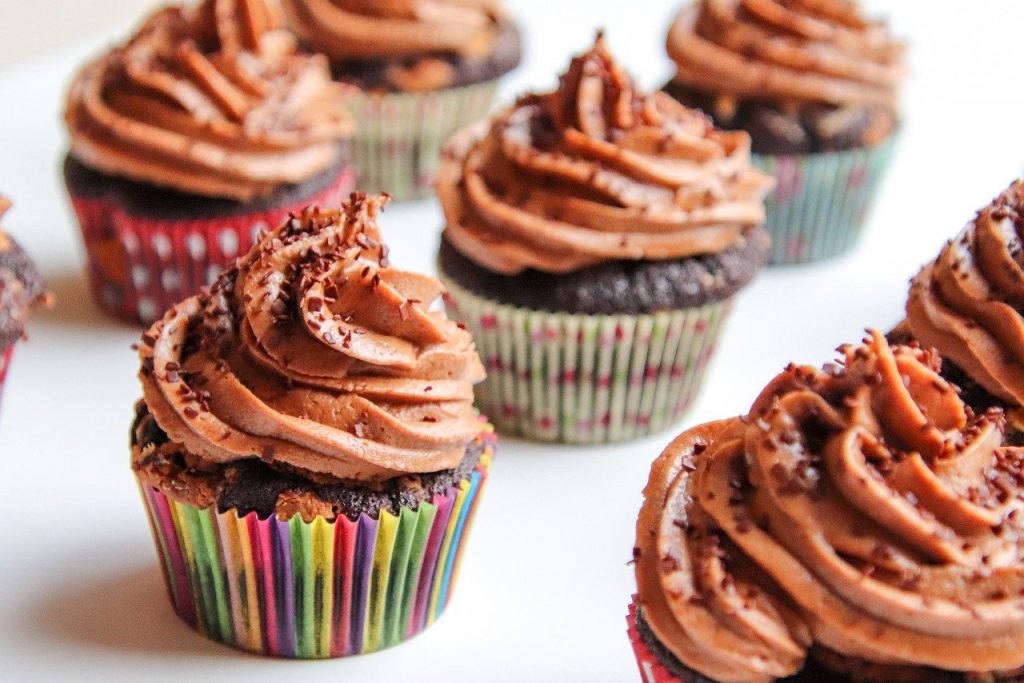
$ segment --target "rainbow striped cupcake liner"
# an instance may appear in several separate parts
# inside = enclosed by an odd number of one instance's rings
[[[2,352],[0,352],[0,406],[2,402],[5,379],[13,357],[14,349],[13,343],[9,348]]]
[[[776,178],[776,190],[766,200],[767,220],[765,226],[772,239],[770,262],[774,264],[792,264],[818,261],[836,256],[851,249],[861,235],[867,213],[891,159],[896,143],[895,136],[877,146],[839,152],[803,155],[751,155],[754,165]]]
[[[258,654],[294,658],[327,658],[374,652],[409,639],[434,622],[448,605],[470,527],[490,468],[495,442],[493,432],[484,433],[485,450],[473,474],[450,491],[412,509],[403,507],[397,515],[382,510],[376,519],[362,514],[356,522],[343,517],[331,522],[319,516],[309,524],[296,516],[285,522],[274,516],[261,520],[254,512],[240,517],[234,509],[223,512],[179,502],[152,486],[140,484],[173,607],[184,621],[213,640]]]
[[[461,128],[486,116],[490,109],[497,89],[497,80],[467,86],[422,93],[360,93],[353,98],[349,106],[358,127],[353,138],[358,189],[368,192],[386,191],[399,200],[422,198],[432,193],[442,147],[451,135]]]
[[[469,328],[489,374],[486,380],[477,386],[476,401],[500,431],[542,441],[585,444],[607,443],[638,438],[663,430],[677,422],[696,396],[723,325],[731,308],[732,298],[700,307],[643,315],[593,315],[544,312],[506,305],[475,295],[443,274],[449,316]]]
[[[345,166],[328,186],[313,195],[287,205],[213,219],[155,219],[129,213],[114,199],[106,196],[91,197],[71,195],[71,202],[80,224],[88,259],[88,273],[95,300],[106,312],[130,322],[150,324],[178,302],[197,293],[201,287],[211,284],[222,271],[233,265],[236,258],[247,253],[262,233],[274,228],[292,211],[298,211],[309,205],[338,206],[354,187],[354,172],[351,166]]]

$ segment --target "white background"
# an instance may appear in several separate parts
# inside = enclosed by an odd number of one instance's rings
[[[649,464],[674,432],[630,444],[598,448],[556,447],[503,440],[449,612],[423,635],[390,651],[342,660],[303,663],[256,658],[207,641],[178,621],[169,607],[128,460],[127,433],[133,402],[139,394],[131,345],[139,332],[104,317],[92,306],[81,270],[82,250],[58,173],[67,142],[61,118],[63,91],[75,67],[139,20],[125,15],[98,35],[0,73],[0,189],[16,201],[5,225],[36,256],[58,301],[57,308],[34,317],[29,344],[20,347],[8,382],[0,430],[0,680],[159,680],[270,681],[286,677],[306,681],[635,681],[637,676],[623,621],[633,584],[630,559],[634,522]],[[908,278],[987,201],[1005,187],[1024,167],[1022,82],[1024,7],[1016,0],[961,3],[906,0],[872,5],[889,13],[897,32],[912,41],[911,70],[905,91],[905,128],[892,171],[871,217],[868,236],[851,255],[825,264],[768,270],[740,297],[699,400],[682,426],[743,412],[760,388],[789,361],[824,363],[839,343],[856,340],[867,325],[886,329],[900,319]],[[673,1],[521,0],[509,3],[526,25],[526,64],[506,82],[505,99],[528,87],[549,87],[572,53],[586,47],[596,26],[605,26],[614,52],[646,86],[658,86],[671,71],[662,43]],[[442,219],[434,201],[390,207],[383,222],[397,265],[430,270]],[[34,30],[65,27],[70,18],[60,12],[38,18]],[[81,13],[90,3],[76,0],[58,4]]]

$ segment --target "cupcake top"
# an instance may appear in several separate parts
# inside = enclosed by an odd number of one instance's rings
[[[610,56],[600,35],[591,50],[573,60],[554,92],[522,97],[514,106],[455,135],[444,151],[437,185],[447,221],[445,236],[463,255],[495,273],[514,274],[528,269],[565,273],[603,262],[623,260],[665,260],[718,252],[742,242],[765,220],[763,201],[773,182],[750,165],[750,139],[745,133],[717,131],[703,114],[686,108],[662,93],[643,94]]]
[[[483,379],[483,369],[468,332],[431,307],[442,291],[440,283],[432,278],[391,268],[376,219],[388,198],[356,195],[340,210],[307,209],[262,238],[250,253],[222,275],[210,290],[180,303],[142,337],[140,377],[147,407],[169,439],[203,461],[216,465],[255,458],[310,476],[365,482],[384,481],[408,473],[432,472],[456,467],[481,428],[473,408],[473,384]]]
[[[912,281],[907,306],[907,321],[914,336],[923,343],[935,347],[988,392],[1014,406],[1024,406],[1024,244],[1024,180],[1018,180],[986,207],[952,240],[945,245],[936,259],[924,267]]]
[[[460,77],[456,72],[461,60],[485,60],[497,51],[510,52],[514,62],[502,71],[514,67],[519,58],[518,37],[504,11],[501,0],[325,0],[282,0],[291,27],[310,48],[328,55],[339,76],[371,81],[362,85],[383,87],[387,89],[425,91],[453,86]],[[380,69],[365,69],[371,65],[379,65]]]
[[[818,2],[800,2],[784,0],[701,0],[684,9],[674,21],[667,39],[668,53],[677,65],[676,80],[698,90],[714,94],[734,104],[739,100],[767,100],[784,107],[798,107],[808,104],[878,106],[896,111],[898,87],[904,74],[903,61],[905,45],[892,39],[884,23],[866,18],[855,0],[825,0]]]
[[[324,57],[297,54],[293,38],[281,29],[276,4],[260,0],[207,0],[194,7],[173,6],[154,13],[128,42],[88,64],[76,77],[68,93],[66,119],[71,135],[71,155],[94,170],[200,196],[223,197],[243,201],[266,195],[284,184],[304,182],[336,163],[342,139],[350,133],[351,123],[344,112],[342,91],[332,82]]]
[[[40,274],[31,260],[21,247],[0,227],[0,353],[4,352],[25,335],[25,323],[29,313],[32,308],[45,302],[47,298]],[[11,206],[11,201],[0,195],[0,220]]]
[[[811,645],[868,663],[985,672],[1024,666],[1024,611],[1019,596],[1024,585],[1022,491],[1024,487],[1024,450],[1002,446],[1003,415],[997,408],[980,416],[965,408],[955,388],[940,377],[938,355],[915,346],[889,346],[882,335],[873,331],[862,345],[841,347],[841,363],[818,368],[790,366],[768,385],[746,416],[703,425],[680,435],[654,465],[637,527],[636,572],[644,617],[659,640],[686,665],[716,680],[770,680],[799,672]]]

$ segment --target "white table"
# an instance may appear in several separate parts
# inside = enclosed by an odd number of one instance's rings
[[[128,16],[106,34],[0,73],[0,189],[16,200],[6,224],[36,256],[59,303],[34,318],[31,341],[18,351],[0,420],[0,514],[6,521],[0,534],[0,678],[7,680],[148,680],[271,681],[285,676],[301,681],[633,681],[638,678],[625,633],[624,613],[634,586],[630,566],[633,526],[649,465],[673,433],[606,448],[553,447],[504,439],[449,611],[438,623],[409,644],[371,656],[312,663],[277,661],[240,654],[196,635],[174,616],[164,593],[149,531],[128,464],[127,430],[138,389],[132,344],[140,332],[104,317],[91,305],[82,271],[82,249],[58,175],[66,141],[60,114],[65,86],[77,64],[139,20]],[[900,319],[908,278],[980,207],[1012,180],[1024,165],[1024,95],[1019,68],[1024,62],[1024,7],[1015,0],[963,4],[906,0],[888,7],[898,32],[913,41],[912,74],[905,91],[906,123],[898,156],[871,219],[870,234],[854,253],[827,264],[767,271],[740,297],[699,401],[685,418],[687,424],[743,412],[761,387],[790,360],[824,363],[839,343],[856,340],[867,325],[887,328]],[[606,26],[614,52],[650,87],[661,83],[670,70],[661,45],[673,1],[522,0],[511,3],[527,23],[527,63],[506,83],[505,98],[529,86],[549,87],[572,53],[586,47],[596,26]],[[430,270],[441,218],[435,201],[390,207],[383,222],[398,265]]]

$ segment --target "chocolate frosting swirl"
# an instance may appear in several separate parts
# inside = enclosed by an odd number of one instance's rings
[[[935,347],[993,395],[1015,406],[1024,405],[1024,257],[1024,181],[1018,180],[986,207],[954,239],[947,243],[935,260],[923,268],[912,281],[907,304],[907,319],[913,335],[923,343]]]
[[[45,291],[41,277],[33,262],[20,246],[6,233],[0,228],[0,354],[25,335],[25,323],[31,308],[48,303],[49,297]],[[0,195],[0,219],[2,219],[11,206],[11,201]]]
[[[334,62],[383,58],[403,58],[437,54],[455,54],[473,56],[488,54],[499,30],[499,26],[505,19],[500,0],[284,0],[283,5],[290,25],[304,42],[326,55]]]
[[[1002,447],[1003,414],[997,410],[975,417],[962,403],[955,388],[940,377],[938,356],[915,346],[891,347],[874,331],[862,346],[841,347],[842,363],[824,369],[790,366],[764,389],[747,416],[703,425],[680,435],[654,465],[637,527],[637,577],[644,616],[656,635],[684,664],[719,681],[767,681],[799,672],[812,643],[845,656],[887,665],[909,665],[964,672],[996,672],[1024,666],[1024,627],[1021,492],[1024,485],[1024,449]]]
[[[610,56],[600,35],[591,50],[573,60],[555,92],[524,97],[490,122],[482,122],[457,134],[444,151],[437,185],[447,221],[446,238],[468,258],[497,273],[514,274],[530,268],[548,272],[568,272],[601,262],[620,260],[663,260],[719,252],[746,239],[765,219],[763,200],[773,181],[750,165],[750,139],[745,133],[717,131],[703,114],[686,108],[662,93],[642,94]]]
[[[865,19],[857,2],[849,0],[702,0],[682,10],[673,23],[666,42],[669,54],[677,66],[676,81],[701,91],[741,100],[765,100],[783,104],[823,103],[840,106],[849,105],[881,106],[896,111],[897,89],[904,74],[903,59],[905,45],[891,39],[884,23]]]
[[[71,133],[71,154],[84,164],[102,172],[202,196],[223,197],[244,201],[270,193],[284,184],[302,182],[322,172],[336,161],[341,140],[350,133],[351,123],[344,111],[342,89],[332,82],[324,57],[297,54],[293,38],[280,28],[275,4],[261,0],[207,0],[194,8],[170,7],[154,13],[130,41],[86,66],[76,77],[69,91],[65,117]]]
[[[473,384],[483,379],[483,370],[469,333],[430,307],[443,290],[436,279],[391,268],[376,220],[387,198],[355,195],[339,212],[307,209],[261,239],[251,253],[222,275],[211,290],[180,303],[143,336],[141,378],[146,406],[170,439],[202,459],[216,464],[260,457],[274,465],[295,468],[314,479],[319,475],[347,480],[380,481],[408,473],[439,471],[457,466],[480,427],[473,406]]]

